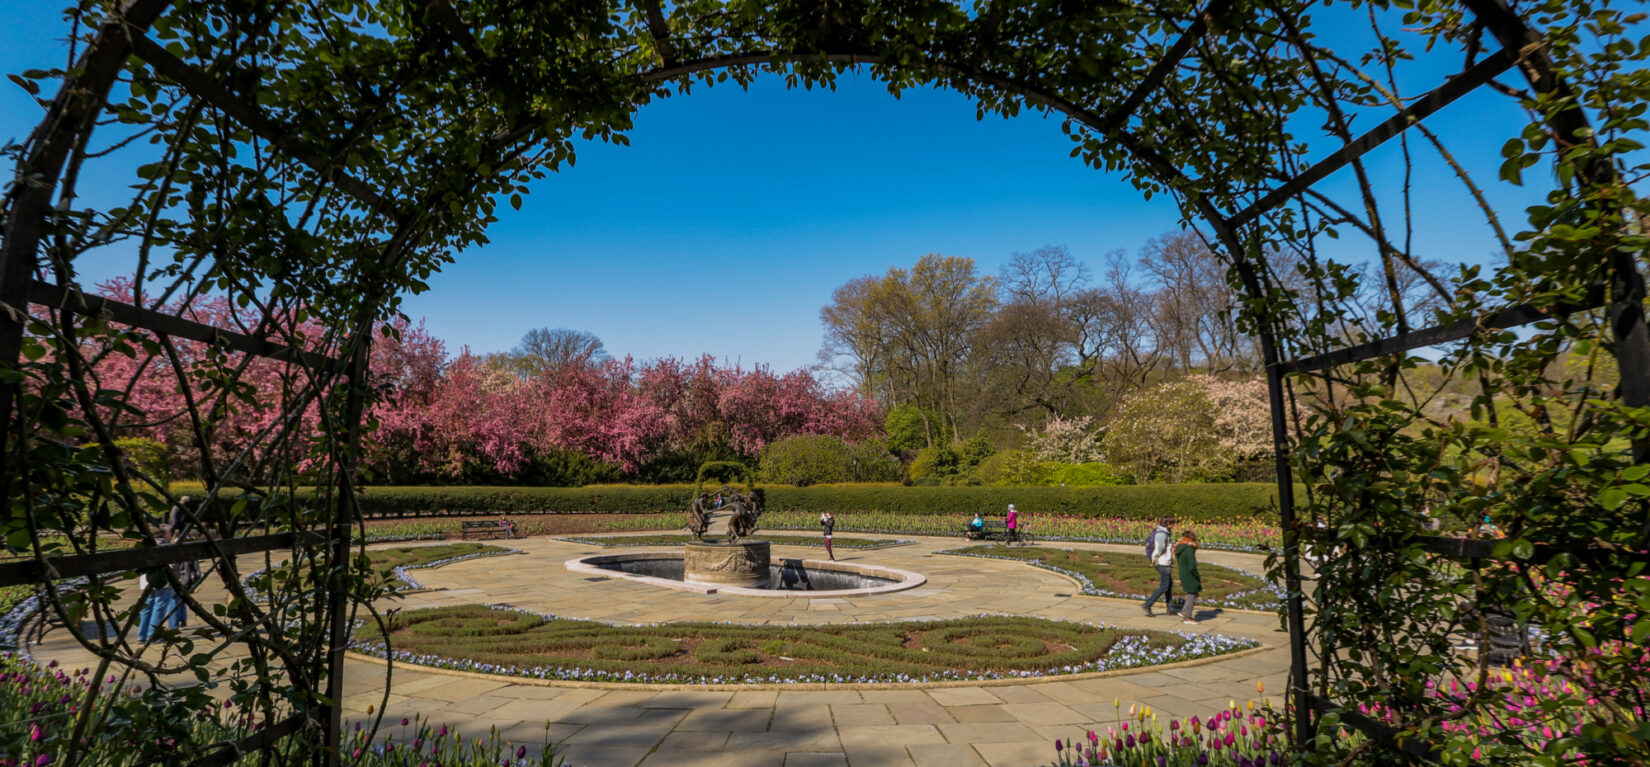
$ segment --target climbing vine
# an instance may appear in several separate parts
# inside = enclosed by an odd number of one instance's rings
[[[770,71],[794,87],[829,88],[850,68],[869,74],[893,92],[938,85],[973,99],[980,115],[1057,114],[1076,161],[1119,175],[1146,197],[1168,194],[1231,267],[1229,279],[1247,295],[1241,319],[1273,364],[1431,326],[1465,323],[1483,328],[1424,359],[1404,351],[1291,376],[1272,403],[1287,419],[1279,444],[1305,491],[1288,545],[1323,557],[1307,605],[1311,692],[1336,704],[1380,713],[1401,737],[1459,762],[1466,744],[1508,756],[1529,748],[1525,729],[1483,727],[1491,698],[1446,699],[1433,693],[1454,676],[1485,685],[1493,671],[1455,650],[1498,610],[1541,628],[1545,671],[1575,684],[1542,710],[1555,754],[1636,755],[1644,745],[1642,662],[1650,584],[1643,575],[1650,406],[1640,395],[1650,357],[1643,320],[1645,103],[1643,19],[1602,0],[1349,2],[1320,7],[1297,0],[1154,0],[1126,5],[1035,0],[958,4],[941,0],[687,0],[669,5],[581,0],[274,0],[221,4],[83,1],[64,14],[72,49],[63,65],[15,75],[48,111],[36,134],[3,150],[19,169],[6,190],[0,265],[0,408],[7,549],[30,559],[158,543],[158,522],[176,508],[213,543],[260,533],[294,533],[290,550],[245,558],[214,544],[207,592],[184,589],[197,632],[160,633],[160,662],[133,644],[135,572],[102,573],[72,592],[43,583],[47,611],[122,678],[186,671],[230,687],[252,730],[323,707],[337,626],[371,616],[384,593],[361,554],[323,543],[350,515],[355,447],[376,388],[359,367],[375,334],[395,332],[401,301],[461,251],[486,244],[486,229],[539,180],[576,161],[579,141],[623,143],[639,108],[708,87],[743,87]],[[1500,179],[1475,179],[1425,123],[1385,136],[1405,179],[1393,193],[1353,153],[1333,191],[1306,183],[1312,163],[1402,110],[1436,109],[1461,94],[1400,89],[1405,61],[1452,57],[1463,93],[1479,85],[1520,106],[1529,122],[1474,140],[1504,144]],[[280,358],[281,395],[244,449],[220,452],[216,433],[249,407],[251,355],[221,343],[185,344],[149,315],[113,315],[76,303],[86,264],[115,257],[130,265],[131,304],[177,320],[208,301],[232,301],[236,334],[304,351]],[[117,449],[125,429],[148,421],[128,391],[102,386],[85,371],[111,353],[175,370],[207,493],[184,504]],[[1412,169],[1426,162],[1458,179],[1503,247],[1504,261],[1445,272],[1413,247]],[[89,686],[62,749],[66,763],[91,761],[200,694],[159,685],[138,704]],[[1427,511],[1470,536],[1487,520],[1500,534],[1491,559],[1442,556],[1420,543]],[[1322,716],[1312,759],[1405,759],[1385,740],[1340,739],[1341,716]],[[1544,203],[1513,217],[1490,204],[1489,184],[1551,184]],[[1320,12],[1333,30],[1358,21],[1370,42],[1332,47],[1313,30]],[[1521,330],[1482,321],[1515,305],[1543,319]],[[323,738],[288,738],[275,755],[306,760]],[[171,756],[208,754],[214,744],[181,742]],[[125,179],[119,199],[87,179]],[[1467,387],[1466,409],[1439,405]],[[86,632],[83,616],[118,630]],[[300,732],[326,726],[299,715]]]

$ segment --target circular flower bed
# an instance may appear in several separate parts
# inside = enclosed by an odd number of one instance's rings
[[[357,641],[355,650],[404,663],[521,677],[618,682],[724,684],[798,682],[839,683],[977,680],[1036,677],[1148,666],[1213,656],[1258,646],[1255,641],[1212,634],[1175,633],[1011,616],[980,616],[953,620],[810,626],[691,623],[637,626],[558,618],[500,606],[464,605],[414,611],[397,616],[390,628],[392,650],[387,650],[381,636]]]

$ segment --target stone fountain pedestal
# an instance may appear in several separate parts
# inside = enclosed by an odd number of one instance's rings
[[[704,541],[691,541],[685,544],[684,557],[684,579],[695,582],[754,588],[766,587],[770,582],[770,542],[761,540],[749,540],[735,543]]]

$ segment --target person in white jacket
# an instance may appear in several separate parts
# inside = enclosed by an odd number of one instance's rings
[[[1158,587],[1147,597],[1142,606],[1143,612],[1149,617],[1154,616],[1152,606],[1161,596],[1166,611],[1172,611],[1173,540],[1171,529],[1172,519],[1162,518],[1149,539],[1150,545],[1148,559],[1158,572],[1160,578]]]

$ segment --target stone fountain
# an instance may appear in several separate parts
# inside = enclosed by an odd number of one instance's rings
[[[565,562],[570,570],[595,576],[592,581],[618,577],[704,594],[763,597],[785,597],[805,595],[813,598],[859,596],[905,590],[923,585],[927,580],[922,574],[866,564],[786,558],[771,560],[770,541],[749,540],[761,511],[756,493],[741,494],[726,486],[714,496],[700,491],[690,504],[687,526],[696,540],[687,542],[680,557],[673,552],[641,552],[588,556]]]
[[[695,496],[689,510],[688,528],[696,540],[686,543],[683,556],[684,578],[688,581],[758,589],[771,581],[770,561],[771,547],[767,540],[746,540],[756,529],[756,523],[761,511],[754,494],[741,494],[725,486],[715,497],[721,499],[720,505],[707,493],[701,492]]]

